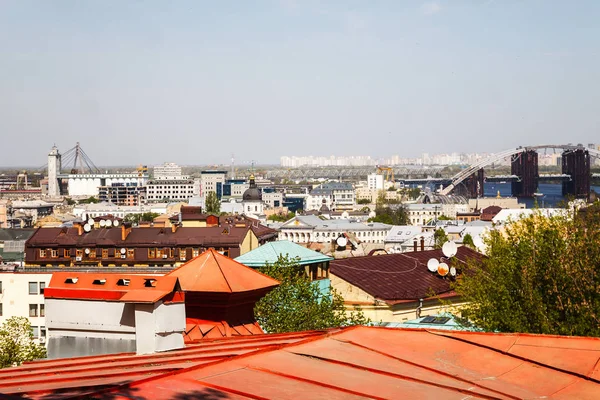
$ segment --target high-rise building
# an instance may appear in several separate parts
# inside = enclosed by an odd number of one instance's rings
[[[56,197],[60,196],[60,185],[58,180],[58,176],[60,172],[61,168],[61,156],[56,146],[53,146],[50,153],[48,155],[48,196],[52,197]]]

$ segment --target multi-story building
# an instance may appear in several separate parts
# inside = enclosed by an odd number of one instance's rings
[[[375,190],[383,190],[384,188],[384,176],[380,174],[369,174],[367,178],[367,185],[368,189]]]
[[[223,195],[223,186],[225,182],[227,171],[221,170],[205,170],[201,172],[201,189],[200,196],[206,196],[210,192],[214,192],[220,200]]]
[[[232,198],[237,199],[241,199],[243,194],[251,185],[244,179],[227,179],[223,185],[222,198],[225,199],[230,199]]]
[[[104,203],[90,204],[81,204],[74,206],[73,213],[76,217],[85,219],[111,215],[118,218],[124,218],[130,214],[142,214],[150,212],[152,213],[163,214],[171,212],[175,212],[178,210],[169,210],[173,208],[167,203],[162,203],[144,204],[136,206],[120,206],[115,204],[103,202]]]
[[[329,182],[318,186],[312,190],[306,199],[304,210],[306,211],[319,210],[324,204],[331,210],[336,210],[353,209],[355,202],[355,192],[352,184],[345,182]]]
[[[164,163],[163,165],[155,166],[153,168],[153,179],[158,180],[178,180],[187,179],[188,177],[182,175],[182,168],[178,165],[174,163]]]
[[[52,276],[51,272],[24,272],[0,265],[0,299],[0,324],[10,317],[27,317],[32,327],[34,338],[43,343],[46,337],[44,290],[48,285]]]
[[[103,186],[99,187],[99,202],[106,202],[118,205],[132,206],[136,206],[144,202],[146,195],[146,187],[138,185],[136,181],[132,183],[114,183],[109,186]]]
[[[146,186],[147,196],[147,201],[150,202],[175,201],[186,201],[193,197],[197,197],[200,196],[200,180],[188,179],[184,180],[166,179],[156,179],[148,182]]]
[[[328,243],[336,240],[341,236],[345,236],[350,235],[360,241],[368,243],[379,243],[383,244],[388,232],[392,226],[380,223],[365,223],[352,220],[343,219],[325,220],[313,215],[308,215],[304,216],[296,216],[279,227],[279,240],[286,240],[301,244],[306,244],[314,242],[319,243]]]

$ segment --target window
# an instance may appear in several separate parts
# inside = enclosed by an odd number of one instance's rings
[[[40,327],[40,337],[46,337],[46,328],[47,327],[44,326]]]
[[[51,258],[58,258],[58,250],[56,249],[52,249],[50,250]]]
[[[3,305],[4,304],[0,303],[0,317],[3,316]]]
[[[133,259],[134,257],[135,252],[134,249],[127,249],[127,258]]]
[[[70,249],[64,249],[64,257],[70,257],[71,254]]]
[[[83,250],[81,249],[76,249],[76,257],[81,258],[83,255]]]
[[[0,281],[0,293],[1,295],[3,291],[2,290],[2,281]]]
[[[32,295],[37,295],[38,293],[38,283],[36,282],[29,282],[29,294]]]
[[[44,249],[40,249],[39,252],[39,257],[42,258],[46,258],[46,250]]]
[[[156,256],[156,249],[154,248],[149,248],[148,251],[148,258],[155,258]]]
[[[45,317],[45,304],[41,304],[39,305],[40,317]]]
[[[90,258],[96,258],[96,254],[97,252],[95,248],[91,249],[90,248],[89,257]]]
[[[108,249],[102,249],[102,258],[104,259],[108,258]]]
[[[45,286],[45,282],[40,282],[39,285],[39,292],[40,294],[44,294]]]
[[[197,248],[193,248],[192,253],[192,257],[197,257],[199,254],[199,249]]]
[[[29,317],[38,317],[38,305],[36,304],[30,304],[29,307]]]

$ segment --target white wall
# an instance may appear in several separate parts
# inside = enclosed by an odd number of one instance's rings
[[[48,273],[5,272],[0,272],[0,279],[2,290],[0,293],[0,302],[2,305],[2,314],[0,317],[0,325],[8,318],[16,316],[27,317],[33,327],[37,327],[37,334],[41,334],[40,329],[46,326],[46,318],[40,315],[41,305],[47,306],[44,301],[44,296],[40,292],[40,283],[44,283],[47,288],[50,281],[52,274]],[[29,304],[37,305],[37,317],[29,317]],[[37,287],[36,294],[29,294],[29,282],[35,282]]]

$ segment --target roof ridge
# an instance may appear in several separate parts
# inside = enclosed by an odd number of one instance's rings
[[[223,268],[220,263],[219,259],[215,255],[216,250],[212,248],[208,250],[211,252],[210,256],[214,257],[214,259],[219,269],[219,270],[223,277],[228,287],[230,292],[233,293],[233,289],[230,284],[227,276]]]

